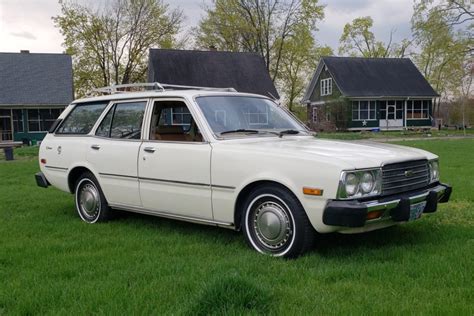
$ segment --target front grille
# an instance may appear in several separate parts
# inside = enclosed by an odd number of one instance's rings
[[[389,195],[413,190],[425,187],[429,184],[430,178],[430,172],[428,162],[427,160],[417,160],[415,161],[411,161],[386,165],[382,169],[382,195]]]

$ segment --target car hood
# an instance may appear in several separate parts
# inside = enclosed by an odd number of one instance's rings
[[[409,147],[377,142],[365,141],[346,141],[319,139],[314,137],[293,136],[291,137],[274,138],[266,137],[254,138],[250,140],[241,140],[236,142],[241,146],[247,147],[248,150],[255,152],[261,151],[290,156],[293,158],[303,157],[312,159],[316,158],[330,162],[340,161],[350,168],[364,168],[377,167],[384,164],[410,160],[427,159],[434,159],[438,156],[426,151]]]

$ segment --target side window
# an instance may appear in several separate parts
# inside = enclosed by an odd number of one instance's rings
[[[127,103],[119,103],[114,105],[103,119],[96,132],[97,136],[107,137],[121,139],[141,139],[141,131],[146,102],[129,102]]]
[[[201,133],[190,112],[185,103],[180,101],[158,101],[154,103],[153,115],[151,125],[150,136],[150,140],[176,141],[191,142],[202,142],[203,140]]]
[[[65,119],[57,131],[58,134],[77,134],[81,135],[88,134],[91,130],[95,123],[106,107],[109,103],[104,102],[102,103],[89,103],[77,104]]]
[[[111,107],[111,108],[100,124],[96,131],[96,136],[106,137],[110,137],[111,124],[115,109],[115,105]]]

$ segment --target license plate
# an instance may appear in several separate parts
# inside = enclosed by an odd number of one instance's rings
[[[427,203],[428,202],[424,201],[410,206],[410,216],[409,221],[412,221],[420,218]]]

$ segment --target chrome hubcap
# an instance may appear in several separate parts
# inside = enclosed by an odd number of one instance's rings
[[[99,193],[94,185],[88,183],[83,185],[80,191],[79,202],[80,207],[83,214],[90,218],[94,218],[97,214],[100,206],[100,202]]]
[[[286,210],[278,204],[274,202],[267,201],[259,205],[255,211],[254,224],[254,229],[257,237],[267,248],[276,249],[284,245],[289,239],[292,233],[291,224]]]

